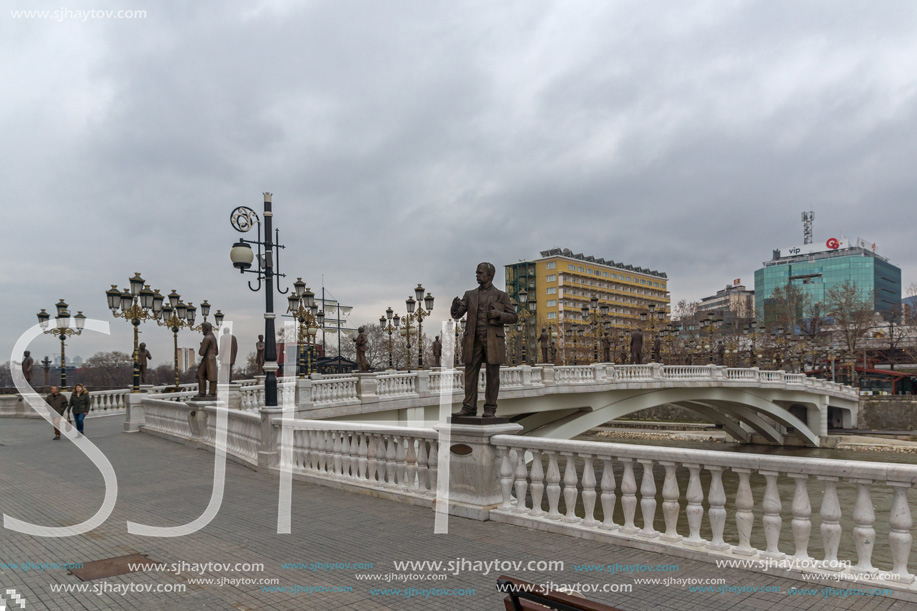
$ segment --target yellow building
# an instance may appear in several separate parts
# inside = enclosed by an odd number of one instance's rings
[[[534,302],[534,316],[529,324],[532,330],[528,332],[530,347],[533,334],[537,336],[542,328],[549,328],[557,333],[558,347],[564,344],[564,337],[571,338],[576,331],[591,345],[596,344],[591,323],[595,320],[591,315],[584,315],[582,308],[588,304],[593,311],[607,307],[607,315],[602,317],[602,327],[619,333],[612,333],[616,338],[623,331],[651,326],[658,329],[665,325],[670,308],[670,298],[667,287],[668,279],[665,273],[572,252],[568,249],[559,248],[540,252],[542,258],[505,265],[506,289],[510,297],[519,302],[519,293],[525,287],[528,302]]]

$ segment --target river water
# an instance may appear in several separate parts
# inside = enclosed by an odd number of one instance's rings
[[[752,453],[828,459],[917,464],[917,454],[884,452],[840,450],[692,441],[626,439],[583,435],[577,440],[687,448],[716,451]],[[872,558],[873,565],[883,570],[890,570],[892,566],[888,537],[889,530],[888,519],[894,491],[883,482],[875,482],[870,489],[876,516],[874,527],[876,533],[875,546]],[[842,481],[838,482],[837,488],[842,514],[841,520],[842,534],[838,558],[856,563],[856,554],[852,534],[854,525],[852,513],[856,497],[855,485]],[[782,503],[781,516],[783,521],[779,546],[781,552],[795,554],[795,544],[790,526],[792,518],[792,500],[795,488],[794,479],[781,475],[778,479],[778,488]],[[824,558],[820,529],[820,511],[824,487],[823,482],[811,477],[808,482],[812,529],[808,549],[809,555],[817,559]],[[752,473],[751,480],[755,520],[750,544],[757,549],[766,549],[762,520],[765,483],[764,476]],[[722,477],[727,497],[726,507],[727,517],[724,540],[731,545],[738,545],[735,522],[735,498],[738,485],[738,475],[727,469]],[[684,511],[687,503],[685,497],[689,476],[687,468],[679,467],[676,474],[679,485],[681,510],[678,525],[678,533],[687,536],[688,528]],[[661,493],[665,472],[662,466],[654,464],[654,474],[657,487],[657,508],[654,521],[655,528],[661,532],[665,530]],[[706,499],[709,489],[710,473],[701,469],[701,480],[705,497],[701,536],[709,540],[711,536]],[[615,460],[614,471],[617,485],[614,523],[623,524],[623,512],[620,502],[623,465]],[[642,476],[642,465],[637,465],[634,469],[640,499],[639,488]],[[596,481],[601,482],[601,461],[596,461]],[[597,497],[596,518],[602,521],[601,502]],[[577,500],[577,515],[583,515],[581,494]],[[638,503],[636,526],[643,526]],[[559,464],[563,475],[564,458],[560,456]],[[578,475],[582,477],[582,463],[578,461]],[[911,490],[909,494],[912,508],[915,493]],[[601,494],[600,486],[597,482],[596,493]],[[561,497],[561,512],[566,511]],[[547,508],[546,495],[543,506]],[[547,471],[547,459],[543,468]]]

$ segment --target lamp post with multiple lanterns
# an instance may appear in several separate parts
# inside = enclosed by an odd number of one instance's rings
[[[418,369],[423,370],[423,344],[422,321],[431,314],[434,302],[434,297],[428,292],[424,297],[425,289],[420,283],[414,290],[416,298],[410,296],[406,301],[407,313],[404,320],[408,345],[408,360],[410,369],[410,352],[411,322],[416,320],[417,325],[418,347]]]
[[[61,344],[60,388],[66,387],[66,368],[65,345],[67,336],[80,335],[84,327],[86,318],[81,311],[71,319],[71,315],[68,309],[68,304],[62,299],[56,304],[57,314],[54,327],[49,329],[50,315],[43,309],[37,315],[43,333],[58,336]],[[46,383],[47,381],[47,367],[46,369]]]
[[[262,283],[265,289],[265,349],[264,353],[265,391],[265,403],[267,407],[277,407],[277,383],[276,372],[278,368],[273,303],[274,277],[276,276],[277,292],[284,295],[289,291],[280,289],[280,278],[286,276],[275,270],[275,263],[279,268],[279,251],[285,247],[279,244],[279,230],[273,230],[272,193],[264,192],[264,239],[262,240],[260,219],[255,211],[244,206],[236,207],[231,214],[231,225],[241,233],[247,233],[257,224],[257,241],[241,239],[233,245],[230,255],[234,267],[242,273],[255,273],[258,281],[255,287],[249,281],[249,288],[255,292],[261,291]],[[256,245],[258,249],[258,270],[249,269],[255,257],[250,244]]]
[[[393,332],[397,332],[400,327],[400,316],[394,312],[390,306],[380,319],[380,326],[384,332],[387,332],[389,340],[388,353],[388,367],[390,370],[394,369],[393,358]]]
[[[158,290],[151,290],[138,272],[129,280],[130,288],[119,291],[114,284],[106,293],[109,308],[113,316],[130,321],[133,326],[133,369],[132,392],[139,393],[140,377],[139,348],[139,326],[142,321],[159,319],[162,313],[164,297]]]
[[[319,311],[314,298],[314,293],[307,287],[305,282],[300,277],[293,283],[294,291],[288,298],[288,312],[294,316],[298,323],[297,346],[299,378],[303,379],[312,374],[314,346],[314,340],[319,328],[322,328],[324,321],[324,311]]]
[[[581,308],[583,318],[590,326],[593,336],[594,362],[599,363],[599,348],[600,338],[599,329],[604,330],[610,327],[610,323],[608,317],[609,306],[604,303],[600,305],[598,297],[593,295],[588,303],[584,303]]]
[[[181,296],[173,289],[167,297],[169,302],[162,306],[161,314],[156,320],[158,325],[169,328],[173,332],[174,378],[174,385],[177,389],[180,383],[179,374],[178,339],[178,332],[183,328],[194,330],[200,330],[200,326],[196,327],[194,325],[197,309],[191,302],[186,304],[181,301]],[[210,313],[211,305],[205,299],[200,305],[201,313],[205,322]],[[213,315],[218,328],[222,325],[224,314],[219,310]]]

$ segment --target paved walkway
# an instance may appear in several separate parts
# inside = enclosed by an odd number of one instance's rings
[[[720,571],[715,565],[558,535],[537,533],[509,525],[450,518],[448,535],[434,535],[430,509],[294,482],[292,535],[276,535],[278,479],[229,462],[224,503],[213,521],[195,534],[174,538],[149,538],[127,534],[126,520],[160,526],[184,524],[200,516],[210,498],[214,455],[147,435],[120,433],[121,419],[114,417],[87,421],[87,433],[115,466],[119,485],[116,509],[104,525],[86,535],[64,538],[38,538],[0,528],[0,596],[6,596],[7,609],[18,609],[7,590],[15,590],[27,603],[24,609],[321,609],[379,609],[502,610],[501,596],[493,587],[500,571],[467,564],[459,570],[395,569],[395,561],[563,561],[564,569],[507,572],[529,581],[633,588],[628,592],[599,592],[588,596],[626,610],[859,609],[916,609],[917,605],[877,596],[843,596],[840,589],[825,596],[818,585],[808,594],[790,595],[788,589],[807,587],[800,582],[739,570]],[[51,441],[52,429],[44,422],[0,419],[0,512],[49,527],[77,523],[93,515],[102,502],[104,487],[101,475],[69,441]],[[84,583],[51,563],[83,563],[137,553],[168,566]],[[728,592],[691,592],[687,586],[635,583],[635,578],[724,579]],[[589,572],[575,569],[582,565],[678,565],[668,573]],[[263,564],[263,571],[247,567],[192,567],[209,563]],[[83,585],[86,592],[59,592],[51,588]],[[142,587],[165,589],[184,588],[183,592],[139,592]],[[446,579],[394,580],[443,573]],[[25,571],[21,563],[46,564]],[[303,568],[283,568],[285,563],[299,563]],[[270,587],[257,581],[278,580]]]

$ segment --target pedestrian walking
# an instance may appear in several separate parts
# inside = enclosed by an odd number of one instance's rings
[[[55,435],[53,440],[60,440],[60,433],[59,426],[64,413],[68,406],[67,398],[59,392],[59,388],[56,386],[52,386],[51,393],[46,396],[45,401],[58,415],[58,416],[54,418],[54,431]]]
[[[77,429],[81,435],[84,431],[84,420],[91,408],[89,393],[82,384],[76,384],[69,402],[69,408]]]

